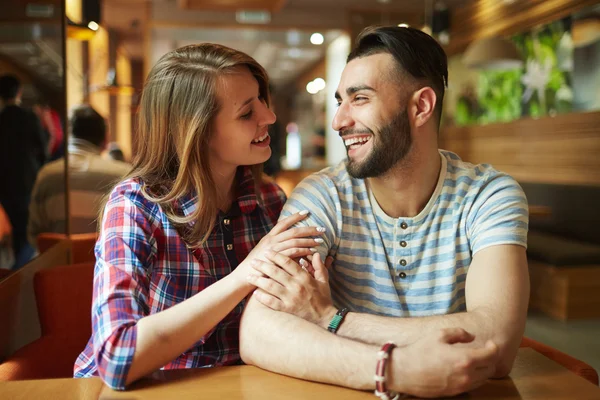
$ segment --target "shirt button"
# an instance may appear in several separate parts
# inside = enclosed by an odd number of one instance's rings
[[[224,225],[230,225],[230,220],[228,219],[224,219],[223,221]]]
[[[403,229],[407,229],[408,226],[407,223],[403,222],[401,224],[401,228]]]
[[[231,251],[233,249],[233,245],[231,244],[227,244],[226,249],[227,247],[227,250]]]
[[[400,243],[401,247],[405,247],[407,246],[407,242],[405,241],[401,241]]]
[[[401,261],[399,262],[401,266],[406,266],[407,264],[406,260],[405,259],[401,259],[403,260],[399,260]]]
[[[401,279],[405,279],[407,276],[405,272],[401,272],[399,275],[399,276]]]

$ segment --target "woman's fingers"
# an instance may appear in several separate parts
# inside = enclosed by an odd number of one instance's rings
[[[313,248],[291,248],[293,249],[289,249],[281,251],[280,253],[287,257],[294,258],[306,257],[311,256],[317,252],[317,249]]]
[[[270,232],[270,235],[277,235],[287,230],[291,227],[296,223],[304,219],[309,214],[308,210],[304,210],[297,213],[291,215],[279,221],[273,228]]]
[[[297,227],[288,229],[284,232],[277,234],[278,235],[272,239],[279,243],[292,239],[307,237],[312,236],[321,236],[325,232],[325,228],[321,227]]]
[[[323,243],[323,239],[319,238],[315,238],[313,239],[292,239],[277,243],[273,245],[271,249],[276,252],[280,252],[287,249],[292,248],[313,248]]]

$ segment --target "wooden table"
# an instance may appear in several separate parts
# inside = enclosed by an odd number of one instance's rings
[[[131,389],[125,392],[114,391],[103,385],[99,378],[79,379],[66,379],[0,382],[0,398],[4,400],[15,399],[47,399],[51,400],[86,399],[114,400],[123,399],[151,399],[254,400],[294,400],[298,399],[323,400],[341,399],[348,400],[377,400],[371,392],[363,392],[322,384],[304,381],[275,374],[250,366],[217,368],[171,371],[162,371],[133,385]],[[596,400],[600,399],[600,389],[533,350],[528,348],[519,349],[518,356],[510,378],[492,381],[468,394],[461,395],[452,399],[537,400]]]

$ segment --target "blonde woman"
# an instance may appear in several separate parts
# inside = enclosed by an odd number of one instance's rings
[[[75,363],[74,377],[100,376],[111,388],[122,390],[132,382],[158,369],[192,368],[240,363],[238,330],[245,297],[255,288],[246,281],[255,260],[271,250],[293,257],[307,256],[314,253],[323,228],[309,227],[288,229],[307,215],[301,212],[276,223],[285,199],[283,192],[272,182],[261,180],[261,166],[270,156],[268,126],[276,120],[269,107],[268,78],[263,68],[246,54],[213,43],[182,47],[163,56],[149,74],[142,95],[139,113],[139,145],[132,172],[114,188],[104,209],[96,252],[92,313],[93,335]]]

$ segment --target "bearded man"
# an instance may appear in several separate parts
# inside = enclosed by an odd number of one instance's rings
[[[311,264],[302,268],[293,260],[278,254],[266,254],[270,262],[259,263],[248,280],[259,287],[246,307],[240,334],[241,352],[244,362],[296,377],[362,389],[375,388],[382,379],[377,358],[388,352],[387,383],[390,388],[417,396],[428,397],[451,395],[474,388],[490,377],[503,377],[510,372],[524,331],[529,294],[529,279],[526,255],[528,208],[524,194],[516,180],[486,164],[475,165],[464,162],[455,154],[438,148],[439,128],[448,73],[446,54],[435,40],[417,29],[398,27],[377,27],[362,32],[348,59],[335,96],[339,107],[332,123],[347,148],[347,161],[309,176],[297,186],[284,208],[282,218],[305,209],[311,214],[301,224],[324,227],[325,233]],[[393,341],[397,348],[377,350],[387,341]],[[333,261],[327,270],[321,261],[328,257]]]

